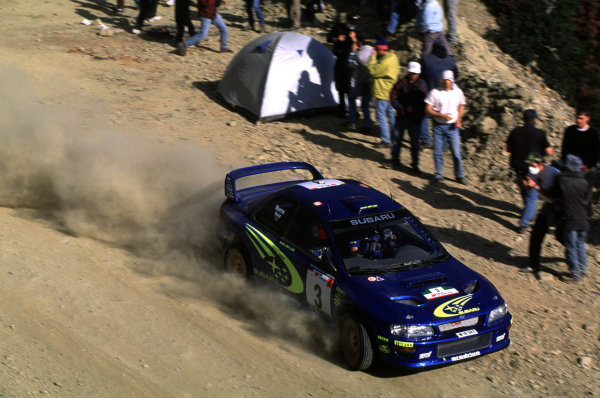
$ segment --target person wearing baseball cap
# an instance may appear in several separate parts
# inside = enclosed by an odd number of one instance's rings
[[[420,175],[419,163],[420,137],[424,127],[423,123],[425,119],[425,104],[424,100],[427,95],[427,86],[424,80],[420,79],[421,67],[420,63],[412,61],[408,63],[408,72],[406,76],[398,81],[391,90],[390,98],[392,105],[397,111],[396,120],[396,126],[393,137],[391,154],[393,167],[397,169],[401,167],[400,153],[405,130],[408,130],[410,141],[412,162],[411,167],[414,174]]]
[[[434,183],[443,180],[443,153],[444,143],[447,142],[452,154],[454,162],[454,172],[457,182],[466,185],[467,183],[464,175],[461,152],[460,130],[462,127],[462,119],[465,108],[466,102],[463,91],[454,83],[454,73],[450,70],[446,70],[442,72],[441,88],[431,90],[425,100],[426,106],[426,113],[432,117],[433,122],[434,155],[435,169]]]

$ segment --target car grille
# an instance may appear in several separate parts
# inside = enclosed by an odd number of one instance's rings
[[[457,355],[468,352],[486,348],[491,344],[491,332],[482,335],[478,335],[453,341],[439,344],[437,350],[437,357],[440,358]]]

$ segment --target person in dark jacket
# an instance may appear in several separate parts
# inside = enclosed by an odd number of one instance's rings
[[[566,259],[570,272],[570,277],[564,280],[568,282],[578,282],[582,277],[587,275],[586,240],[589,227],[587,208],[588,198],[590,186],[583,176],[582,171],[583,162],[579,157],[571,154],[566,155],[565,169],[559,176],[557,180],[557,189],[559,196],[560,216],[562,225]]]
[[[520,190],[524,206],[522,214],[519,223],[519,233],[525,233],[536,212],[537,190],[528,190],[524,184],[523,179],[527,173],[527,165],[525,161],[529,153],[536,153],[542,155],[552,155],[554,149],[550,144],[544,131],[535,127],[535,123],[537,119],[537,112],[533,109],[528,109],[523,113],[524,125],[516,128],[511,131],[506,142],[506,149],[510,154],[510,166],[516,174],[517,178],[516,182]]]
[[[595,183],[595,174],[596,166],[600,157],[600,137],[598,131],[589,124],[591,118],[591,114],[588,110],[580,109],[576,112],[576,124],[569,127],[565,130],[562,144],[561,155],[561,160],[565,163],[567,154],[572,154],[577,156],[581,159],[583,164],[582,169],[584,177],[592,188]],[[588,214],[591,218],[592,204],[592,191],[590,188],[590,196],[588,199]]]
[[[221,4],[222,0],[198,0],[198,12],[201,22],[200,31],[184,42],[178,43],[178,50],[180,55],[185,55],[188,47],[195,45],[206,38],[211,25],[213,24],[220,30],[220,52],[225,53],[230,53],[233,51],[227,47],[228,30],[221,16],[217,11],[218,8]]]
[[[339,111],[341,116],[345,116],[346,106],[346,101],[345,97],[349,94],[350,88],[351,71],[348,62],[349,57],[353,49],[353,44],[359,47],[362,45],[363,39],[355,27],[359,18],[357,15],[348,13],[344,22],[337,22],[327,36],[327,41],[333,44],[333,52],[336,57],[334,68],[334,76],[335,84],[339,97]]]
[[[408,130],[410,140],[412,161],[411,166],[414,173],[420,175],[419,162],[419,156],[420,144],[419,139],[422,133],[423,126],[423,122],[425,118],[425,99],[427,95],[427,87],[425,82],[420,78],[421,66],[418,62],[409,62],[408,67],[408,74],[397,82],[392,89],[390,96],[390,100],[397,113],[396,120],[396,124],[393,135],[391,155],[393,168],[397,168],[401,167],[400,154],[405,129]]]
[[[525,163],[527,170],[525,176],[521,179],[525,190],[535,190],[541,197],[544,203],[536,218],[530,237],[529,248],[529,258],[530,266],[521,270],[521,272],[534,272],[537,278],[541,269],[540,258],[543,241],[550,227],[556,223],[556,217],[557,195],[555,187],[556,180],[560,172],[555,168],[543,162],[540,153],[532,153],[527,156]]]

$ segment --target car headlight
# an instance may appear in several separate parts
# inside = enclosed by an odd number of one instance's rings
[[[434,332],[433,328],[431,326],[421,325],[391,325],[390,330],[391,334],[396,336],[408,338],[422,337],[426,337],[433,336]]]
[[[490,323],[502,318],[503,317],[507,314],[508,310],[506,302],[491,311],[488,319],[488,323]]]

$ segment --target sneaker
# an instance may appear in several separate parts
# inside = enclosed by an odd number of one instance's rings
[[[144,33],[144,31],[140,29],[136,28],[133,28],[132,31],[133,34],[139,35]]]
[[[578,278],[572,275],[565,275],[561,277],[561,280],[565,283],[571,284],[578,283],[581,279],[582,278]]]
[[[434,183],[434,184],[442,182],[444,179],[444,177],[442,176],[436,176],[432,179],[432,183]]]
[[[416,176],[420,176],[421,175],[421,171],[419,167],[417,166],[412,166],[411,169],[412,169],[412,173]]]
[[[261,25],[259,31],[259,33],[268,33],[268,31],[266,27],[266,25]]]
[[[187,49],[187,48],[184,42],[182,41],[177,44],[178,48],[177,51],[179,55],[184,56],[186,55]]]
[[[166,3],[167,6],[173,6],[175,4],[175,0],[167,0]]]
[[[233,51],[231,49],[227,48],[221,48],[220,52],[223,53],[233,53]]]
[[[148,22],[153,22],[158,21],[162,19],[162,17],[158,15],[157,15],[153,17],[149,19],[148,18]]]
[[[356,124],[357,123],[346,121],[342,123],[343,126],[350,130],[356,130],[357,127]]]
[[[253,31],[254,29],[251,25],[247,25],[243,27],[242,30],[245,31]]]
[[[528,232],[529,231],[529,227],[527,226],[519,226],[518,229],[518,233],[520,234],[524,234]]]
[[[377,148],[388,148],[390,147],[390,143],[387,143],[383,141],[380,141],[373,145]]]
[[[533,268],[528,266],[529,267],[521,268],[519,271],[519,272],[524,273],[534,273],[534,272]]]
[[[457,182],[463,185],[468,185],[468,183],[465,177],[458,177],[457,180]]]

